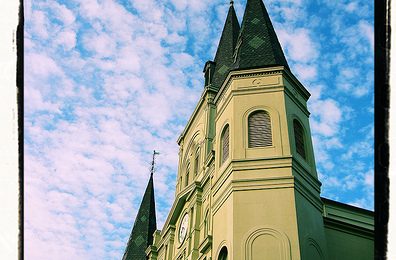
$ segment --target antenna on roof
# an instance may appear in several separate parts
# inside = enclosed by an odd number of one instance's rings
[[[154,150],[153,152],[153,156],[151,166],[151,170],[150,168],[151,177],[154,173],[155,167],[155,156],[160,154],[160,153]]]

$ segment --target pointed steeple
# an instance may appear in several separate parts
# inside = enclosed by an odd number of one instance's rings
[[[153,171],[151,171],[151,175],[146,189],[134,224],[124,255],[122,260],[146,260],[146,256],[145,251],[149,245],[153,245],[153,234],[156,229],[155,199],[154,198]]]
[[[235,51],[237,56],[235,62],[235,69],[244,69],[258,67],[263,67],[281,65],[290,70],[282,49],[275,32],[267,11],[262,1],[263,0],[247,0],[247,3],[242,23],[237,45],[238,45]]]
[[[232,68],[234,63],[233,56],[234,50],[236,46],[239,33],[240,27],[235,11],[233,4],[233,1],[231,1],[228,13],[218,47],[214,60],[215,64],[215,69],[214,71],[212,84],[216,89],[220,88],[223,82]]]

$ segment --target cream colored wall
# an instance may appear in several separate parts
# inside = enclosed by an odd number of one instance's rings
[[[233,211],[234,211],[232,198],[228,198],[224,203],[221,208],[213,211],[212,232],[213,236],[213,240],[212,255],[213,259],[217,259],[221,249],[224,246],[226,246],[228,250],[228,254],[231,256],[234,248],[233,243],[234,227]]]
[[[216,134],[216,169],[213,181],[213,202],[214,218],[225,217],[225,212],[232,213],[232,233],[227,236],[221,235],[223,226],[214,226],[213,233],[214,238],[213,249],[215,253],[221,250],[219,241],[225,240],[233,247],[229,249],[230,259],[256,259],[252,254],[263,254],[270,259],[301,259],[300,236],[309,233],[299,234],[299,229],[304,228],[307,223],[302,220],[298,223],[298,216],[300,212],[296,205],[309,207],[306,211],[301,210],[301,214],[311,212],[319,226],[314,225],[319,231],[318,245],[325,246],[323,231],[323,222],[319,211],[314,204],[302,202],[298,193],[296,196],[296,184],[294,180],[293,162],[292,153],[296,157],[295,152],[292,119],[297,116],[306,130],[306,147],[309,163],[297,157],[305,172],[299,178],[306,178],[307,174],[312,176],[310,180],[305,181],[301,180],[300,189],[308,189],[307,193],[319,200],[318,188],[321,184],[317,182],[309,129],[308,117],[309,113],[306,108],[306,100],[309,95],[303,87],[288,79],[289,75],[282,74],[277,68],[271,69],[261,69],[239,72],[232,72],[231,81],[226,89],[217,99]],[[260,148],[247,148],[247,119],[250,113],[259,109],[266,110],[270,114],[273,146]],[[226,123],[230,125],[230,157],[225,163],[221,164],[221,134]],[[277,242],[281,249],[262,251],[265,245]],[[262,241],[260,247],[247,240]],[[294,100],[289,97],[289,92],[295,95]],[[312,242],[308,247],[312,247]]]
[[[234,211],[233,217],[234,221],[234,231],[233,242],[235,250],[232,259],[244,259],[248,260],[255,259],[299,259],[299,248],[295,206],[293,202],[290,198],[293,198],[293,188],[276,188],[278,189],[264,188],[259,190],[255,190],[250,187],[243,189],[239,189],[233,193],[234,203],[234,208],[239,209]],[[250,238],[259,232],[258,236],[250,242]],[[278,246],[274,248],[268,246],[271,244],[277,244]],[[254,240],[261,237],[261,241]]]

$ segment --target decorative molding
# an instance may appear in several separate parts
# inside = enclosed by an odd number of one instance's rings
[[[199,252],[203,254],[211,248],[212,244],[212,237],[211,235],[207,235],[207,236],[202,242],[199,246]]]
[[[299,107],[304,114],[308,117],[310,116],[310,113],[307,108],[306,105],[301,102],[298,98],[298,93],[297,95],[293,92],[295,91],[290,90],[288,86],[286,84],[284,87],[284,91],[287,96],[295,103],[297,107]],[[294,87],[293,90],[296,90]]]
[[[284,67],[275,67],[276,69],[274,70],[257,72],[249,72],[251,73],[244,71],[231,71],[225,81],[225,86],[223,82],[223,84],[216,96],[214,100],[215,103],[219,103],[223,97],[224,94],[230,86],[233,79],[244,78],[248,78],[264,76],[273,75],[282,75],[284,71]]]
[[[269,227],[262,227],[251,230],[246,234],[249,234],[246,239],[241,241],[245,241],[243,248],[244,250],[244,256],[245,256],[244,260],[252,260],[252,247],[254,242],[258,237],[266,235],[272,236],[274,238],[279,242],[280,248],[280,254],[278,259],[283,260],[291,260],[291,250],[290,241],[287,235],[283,232],[275,228]]]
[[[316,250],[320,257],[321,258],[316,260],[322,260],[326,259],[319,244],[311,237],[307,237],[305,240],[305,255],[309,260],[311,256],[307,255],[306,256],[309,247],[311,246]]]
[[[220,252],[223,248],[224,247],[226,247],[228,254],[228,255],[232,255],[229,253],[231,252],[231,248],[228,244],[226,240],[223,240],[219,245],[216,252],[215,257],[215,259],[218,259]]]
[[[330,229],[338,231],[342,233],[345,233],[350,234],[354,236],[357,236],[372,240],[374,240],[374,231],[373,229],[369,229],[359,226],[344,222],[324,216],[323,218],[324,224],[325,229]]]

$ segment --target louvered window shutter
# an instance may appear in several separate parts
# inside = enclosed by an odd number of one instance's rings
[[[293,123],[294,130],[295,142],[297,153],[301,155],[304,159],[306,159],[305,148],[304,137],[304,133],[303,128],[300,123],[296,120],[294,120]]]
[[[221,163],[224,163],[227,158],[228,158],[229,154],[229,126],[227,125],[223,132],[222,137],[221,143],[222,145],[222,158]]]
[[[265,111],[258,111],[251,114],[248,119],[248,148],[265,147],[272,145],[272,141],[271,122],[269,114]]]

